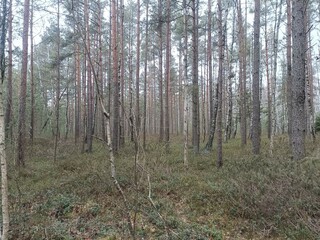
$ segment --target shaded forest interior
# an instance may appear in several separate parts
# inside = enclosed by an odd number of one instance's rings
[[[320,130],[320,6],[317,0],[189,0],[113,0],[109,1],[99,0],[40,0],[1,0],[0,17],[1,30],[0,39],[0,137],[2,213],[1,218],[1,239],[282,239],[317,239],[320,235],[320,143],[317,134]]]

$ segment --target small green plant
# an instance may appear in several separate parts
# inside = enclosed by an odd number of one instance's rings
[[[316,133],[320,131],[320,116],[319,114],[316,118],[315,123],[315,129]]]

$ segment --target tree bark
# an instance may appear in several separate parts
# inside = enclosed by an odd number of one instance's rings
[[[135,122],[136,128],[137,134],[136,132],[138,139],[140,135],[140,48],[141,44],[140,35],[140,19],[141,11],[140,4],[140,0],[137,0],[137,26],[136,24],[137,31],[137,35],[136,42],[137,46],[136,53],[136,97],[135,116]]]
[[[192,0],[192,48],[193,52],[192,67],[192,139],[193,149],[195,153],[199,153],[200,135],[200,130],[199,107],[199,95],[198,72],[198,12],[198,0]]]
[[[12,48],[13,34],[12,23],[13,19],[12,10],[12,0],[9,1],[8,18],[8,60],[7,81],[7,93],[6,110],[5,117],[6,139],[10,139],[12,141],[13,134],[12,117],[12,89],[13,69],[13,59],[12,52],[13,54]],[[4,0],[3,3],[5,2]]]
[[[125,50],[124,41],[125,36],[124,35],[124,0],[121,0],[120,4],[121,6],[120,27],[120,43],[121,47],[120,60],[121,58],[120,65],[120,75],[121,93],[121,97],[120,95],[121,101],[120,121],[119,136],[119,147],[124,146],[125,142],[125,120],[124,122],[125,116],[125,109],[124,105],[125,97],[125,80],[124,76],[125,72],[125,61],[124,54]]]
[[[145,50],[144,69],[144,98],[143,123],[143,148],[146,149],[146,133],[147,115],[147,88],[148,70],[148,50],[149,34],[148,30],[149,22],[148,24],[149,14],[149,1],[147,1],[146,4],[146,23],[145,32],[146,30],[145,37]]]
[[[17,157],[16,162],[18,166],[25,166],[25,162],[26,128],[26,101],[27,79],[27,74],[28,68],[27,70],[28,60],[28,35],[29,27],[30,5],[30,0],[24,0],[24,12],[23,25],[22,48],[23,46],[22,55],[21,78],[20,84],[19,105],[18,129],[17,150],[18,154]]]
[[[112,136],[113,150],[116,154],[117,153],[119,146],[119,86],[118,69],[117,38],[117,2],[116,0],[112,0],[112,30],[111,28],[112,34],[111,38],[112,52],[112,58],[113,66],[112,64],[113,84],[113,138]]]
[[[255,0],[255,4],[254,25],[254,35],[253,70],[252,93],[253,97],[252,112],[252,140],[253,154],[260,154],[261,129],[260,116],[260,80],[259,76],[260,76],[259,72],[260,62],[260,41],[259,43],[260,35],[260,0]]]
[[[170,81],[170,71],[171,45],[171,31],[170,26],[171,28],[170,19],[170,6],[171,2],[172,1],[168,0],[166,2],[166,12],[167,16],[166,23],[166,65],[165,72],[166,76],[165,82],[166,80],[166,90],[165,88],[166,93],[165,100],[165,139],[166,151],[170,150],[169,149],[170,132],[169,111],[170,111],[169,106],[169,101]]]
[[[207,145],[206,143],[205,150],[207,151],[211,151],[212,149],[214,137],[216,129],[217,116],[218,108],[218,84],[216,84],[214,98],[213,114],[210,125],[210,130]]]
[[[57,32],[58,30],[57,37],[57,49],[56,64],[57,70],[56,68],[57,73],[56,82],[56,89],[55,108],[55,118],[56,116],[55,123],[55,134],[54,153],[54,161],[56,161],[58,147],[58,143],[60,132],[59,122],[60,114],[60,76],[61,78],[60,67],[61,63],[60,62],[60,0],[58,0],[58,4],[57,5],[58,9],[57,16]]]
[[[287,49],[286,53],[287,63],[287,77],[286,81],[287,85],[287,112],[288,118],[287,120],[288,124],[288,128],[289,142],[291,146],[292,138],[291,140],[292,134],[292,122],[293,118],[292,113],[292,7],[291,0],[287,0],[287,24],[286,28],[287,33],[286,40]]]
[[[305,157],[305,140],[306,128],[305,95],[305,73],[306,51],[306,39],[305,18],[307,1],[303,0],[292,0],[292,32],[293,36],[292,43],[292,100],[292,116],[294,116],[292,120],[292,147],[293,159],[299,160]]]
[[[218,0],[217,5],[218,3],[218,35],[219,55],[219,59],[218,80],[218,101],[217,122],[217,159],[216,163],[217,167],[222,167],[223,163],[222,140],[222,94],[223,72],[224,50],[224,38],[223,34],[222,15],[222,7],[221,0]]]
[[[238,0],[237,2],[237,9],[238,21],[239,43],[239,77],[240,99],[240,105],[239,110],[240,114],[240,125],[241,139],[241,143],[242,145],[246,145],[247,141],[247,119],[246,98],[246,46],[245,42],[246,40],[246,36],[244,33],[243,19],[242,15],[241,4]]]
[[[34,56],[33,33],[33,16],[34,12],[33,7],[34,9],[33,3],[34,5],[33,0],[31,0],[30,22],[30,81],[31,87],[30,92],[31,90],[30,99],[31,97],[30,110],[31,110],[30,115],[30,139],[33,144],[34,136],[35,116],[35,98],[34,96],[35,92],[34,73]]]
[[[163,42],[162,29],[163,23],[162,25],[163,20],[162,11],[162,0],[158,0],[159,10],[158,14],[159,20],[158,28],[159,34],[159,91],[160,111],[160,116],[159,135],[159,141],[162,142],[163,142],[164,138],[164,117],[163,98],[163,52]]]
[[[1,83],[0,90],[0,153],[1,175],[1,201],[2,219],[1,240],[8,240],[9,226],[9,214],[8,191],[7,166],[7,162],[5,146],[5,126],[6,128],[5,121],[4,113],[3,94],[3,85],[5,69],[5,47],[6,35],[7,13],[7,1],[5,0],[2,3],[1,24],[0,49],[0,60],[1,80],[0,85]],[[9,6],[9,45],[11,44],[11,50],[12,50],[12,29],[12,25],[10,26],[10,21],[12,23],[12,1],[10,1]],[[8,55],[12,57],[12,51]],[[10,33],[11,34],[11,42],[10,44]],[[10,32],[10,28],[11,28],[11,33]],[[11,69],[12,71],[12,64]]]

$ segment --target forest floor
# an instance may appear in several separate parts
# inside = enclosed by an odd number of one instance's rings
[[[183,163],[183,144],[180,138],[172,140],[169,153],[155,140],[148,144],[145,152],[140,152],[138,159],[140,165],[135,172],[135,157],[133,144],[129,144],[116,155],[117,177],[127,201],[127,208],[121,195],[114,185],[111,178],[109,156],[105,145],[100,142],[95,143],[94,152],[81,154],[78,148],[71,142],[60,142],[58,159],[53,163],[53,143],[45,139],[36,139],[33,145],[28,147],[28,155],[25,168],[18,170],[13,163],[13,154],[8,147],[11,232],[9,239],[132,239],[128,226],[127,212],[134,227],[135,239],[320,239],[320,141],[307,144],[308,157],[298,163],[291,159],[286,137],[280,136],[275,139],[275,147],[273,157],[269,156],[268,143],[265,138],[262,143],[262,152],[260,156],[252,156],[250,143],[245,147],[241,147],[239,140],[232,140],[224,145],[224,165],[220,170],[215,167],[216,152],[195,155],[189,149],[189,169],[185,169]]]

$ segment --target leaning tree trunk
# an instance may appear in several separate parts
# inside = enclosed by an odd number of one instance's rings
[[[215,92],[214,99],[213,104],[214,102],[213,109],[213,114],[210,125],[210,129],[208,141],[205,147],[206,152],[207,151],[211,151],[212,149],[213,143],[216,127],[216,122],[218,107],[218,83],[215,88]]]

